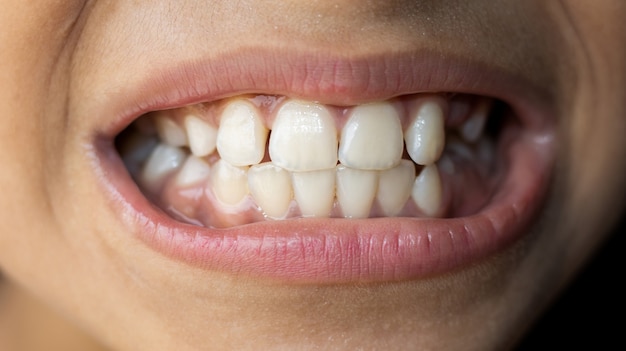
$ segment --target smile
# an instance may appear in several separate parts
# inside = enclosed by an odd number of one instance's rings
[[[320,59],[318,55],[284,56],[260,50],[250,50],[207,62],[185,62],[170,69],[152,73],[150,78],[110,105],[108,112],[117,117],[94,137],[94,166],[115,210],[139,239],[161,254],[201,268],[296,283],[331,283],[378,282],[421,278],[461,268],[492,255],[524,236],[540,206],[550,178],[553,149],[553,117],[532,85],[518,77],[459,60],[442,60],[433,55],[411,54],[382,57]]]

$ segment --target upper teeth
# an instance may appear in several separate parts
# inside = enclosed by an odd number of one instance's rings
[[[206,183],[209,195],[223,206],[237,206],[250,195],[268,218],[283,218],[296,207],[302,216],[327,217],[336,211],[349,218],[368,217],[374,205],[385,216],[400,215],[410,197],[423,214],[432,216],[441,214],[443,188],[437,165],[445,146],[445,128],[448,101],[441,96],[421,96],[408,106],[385,102],[372,103],[349,108],[334,108],[311,102],[285,99],[275,111],[265,111],[251,99],[239,98],[229,100],[222,106],[220,116],[205,118],[203,113],[190,108],[156,113],[156,131],[164,145],[158,146],[152,153],[139,177],[142,185],[155,193],[168,176],[177,172],[176,183],[180,188]],[[475,142],[480,138],[491,100],[485,99],[471,111],[470,116],[459,128],[459,133],[466,141]],[[186,160],[185,146],[189,148],[192,155]],[[402,159],[404,149],[412,160]]]

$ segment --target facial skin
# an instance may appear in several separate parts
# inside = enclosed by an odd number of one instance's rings
[[[563,287],[569,282],[602,242],[625,208],[624,202],[626,161],[626,22],[626,5],[620,1],[585,2],[507,1],[496,4],[490,1],[345,1],[221,2],[179,1],[137,2],[115,1],[4,1],[0,2],[0,130],[1,197],[0,204],[0,269],[6,276],[7,301],[29,293],[98,344],[120,350],[275,349],[374,349],[499,350],[511,348]],[[98,115],[96,109],[104,102],[122,100],[120,91],[137,89],[143,79],[173,61],[204,59],[260,45],[281,51],[331,53],[346,58],[408,50],[458,57],[525,77],[556,116],[554,169],[545,202],[528,233],[505,249],[454,270],[415,279],[377,283],[335,284],[297,284],[193,266],[156,252],[134,236],[101,188],[86,146],[113,116]],[[356,104],[360,96],[345,98]],[[33,324],[33,339],[39,331]]]

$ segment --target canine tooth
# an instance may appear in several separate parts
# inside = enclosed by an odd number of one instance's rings
[[[209,164],[202,159],[192,155],[187,158],[179,172],[176,177],[176,184],[179,186],[184,187],[196,184],[205,181],[209,176],[210,172],[210,168]]]
[[[407,151],[414,162],[421,165],[429,165],[435,163],[439,158],[443,150],[445,143],[444,116],[443,100],[439,98],[430,98],[423,101],[416,112],[410,125],[405,131],[404,137]]]
[[[223,112],[222,115],[217,135],[217,148],[221,158],[236,166],[246,166],[260,163],[264,156],[266,143],[269,131],[265,126],[256,108],[249,102],[242,100],[236,100],[229,103]]]
[[[186,155],[184,151],[177,147],[160,143],[153,151],[146,163],[142,172],[140,183],[151,191],[157,191],[163,183],[167,176],[176,171],[182,164],[185,160]]]
[[[269,151],[272,162],[277,165],[290,171],[309,171],[334,168],[337,163],[337,152],[338,144],[335,124],[328,110],[323,105],[292,100],[284,104],[277,113],[272,128],[269,144]]]
[[[484,128],[491,106],[491,99],[481,99],[472,111],[469,118],[462,124],[460,132],[464,140],[473,143],[479,139],[483,132]]]
[[[206,156],[214,152],[216,147],[216,142],[217,130],[208,123],[193,115],[187,115],[184,121],[186,131],[188,136],[189,146],[193,155],[200,157]]]
[[[377,200],[385,216],[395,216],[400,212],[411,195],[412,188],[415,178],[415,166],[413,162],[409,160],[401,160],[401,163],[397,166],[388,170],[380,171],[377,194]]]
[[[305,172],[296,172],[292,173],[292,177],[294,196],[299,206],[302,216],[307,217],[328,217],[332,210],[335,193],[335,169]]]
[[[364,218],[368,217],[376,194],[377,186],[377,172],[368,170],[353,169],[340,164],[337,166],[336,173],[337,180],[336,187],[336,196],[339,204],[343,212],[343,216],[347,218]]]
[[[401,158],[403,150],[403,133],[398,114],[395,108],[389,103],[382,102],[358,106],[354,108],[351,115],[342,130],[339,151],[339,162],[348,167],[362,169],[377,170],[388,169],[398,164]]]
[[[412,191],[412,198],[419,209],[427,216],[433,216],[437,215],[440,209],[442,201],[442,190],[441,179],[438,170],[437,165],[433,164],[423,168],[420,174],[416,177]]]
[[[187,145],[187,136],[184,129],[180,126],[172,119],[168,116],[168,112],[164,111],[157,111],[156,114],[156,118],[155,122],[157,133],[162,142],[172,146],[183,146]]]
[[[267,217],[275,219],[280,219],[285,217],[289,208],[292,197],[292,186],[290,173],[284,169],[272,163],[268,162],[250,167],[248,174],[248,181],[250,192],[258,205]]]
[[[211,168],[211,184],[212,192],[219,201],[225,205],[234,206],[238,204],[249,194],[248,185],[248,167],[236,167],[223,160],[218,160]]]

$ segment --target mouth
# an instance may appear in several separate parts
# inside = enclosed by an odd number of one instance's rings
[[[456,270],[494,255],[525,236],[538,213],[548,185],[553,155],[554,119],[542,91],[524,79],[487,66],[429,54],[398,54],[391,57],[323,58],[319,55],[281,55],[256,49],[203,62],[182,62],[171,69],[148,73],[145,80],[114,97],[106,113],[112,116],[93,137],[94,166],[113,207],[129,231],[157,253],[196,267],[250,277],[298,283],[327,283],[381,282],[423,278]]]

